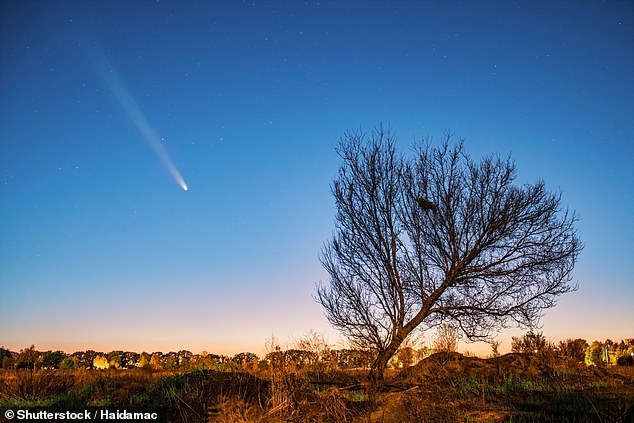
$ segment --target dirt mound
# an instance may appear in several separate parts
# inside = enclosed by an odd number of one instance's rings
[[[417,364],[404,370],[396,376],[394,382],[417,385],[425,381],[446,379],[449,376],[463,377],[478,373],[486,372],[493,368],[492,364],[486,360],[475,357],[467,357],[459,353],[442,352],[431,355]]]
[[[518,353],[510,353],[499,357],[484,359],[476,357],[468,357],[456,352],[450,353],[444,352],[431,355],[414,366],[404,370],[395,378],[395,382],[400,382],[413,385],[419,384],[425,381],[436,381],[451,378],[467,378],[472,377],[499,378],[511,375],[520,376],[524,378],[532,379],[551,376],[564,371],[552,366],[540,357],[532,354]],[[578,366],[574,369],[575,374],[592,377],[597,370],[587,369],[583,366]],[[601,374],[595,376],[605,376]]]
[[[478,379],[499,380],[514,376],[533,381],[548,379],[569,382],[589,383],[600,381],[634,386],[634,377],[629,374],[620,375],[616,370],[593,366],[587,366],[582,363],[557,363],[536,354],[520,353],[511,353],[493,358],[484,359],[476,357],[468,357],[456,352],[452,353],[445,352],[433,354],[412,367],[405,369],[395,376],[391,383],[409,386],[419,385],[423,383],[436,382],[453,379],[465,379],[474,378]]]
[[[634,411],[634,370],[616,367],[598,367],[572,362],[559,362],[555,357],[537,354],[513,353],[494,358],[466,357],[458,353],[437,353],[426,358],[416,365],[402,371],[389,380],[391,388],[383,398],[383,403],[379,406],[386,415],[395,416],[394,419],[375,419],[386,423],[406,421],[507,421],[511,418],[516,421],[594,421],[597,415],[606,421],[630,421]]]

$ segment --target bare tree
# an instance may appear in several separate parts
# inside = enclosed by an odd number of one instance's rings
[[[317,296],[331,324],[359,347],[373,349],[377,354],[370,373],[374,381],[382,380],[385,367],[404,339],[414,330],[433,327],[449,321],[469,340],[490,340],[492,332],[512,323],[532,329],[544,310],[555,305],[557,296],[577,288],[571,281],[572,271],[581,248],[574,225],[578,219],[575,214],[560,208],[560,195],[548,192],[542,181],[521,186],[514,184],[516,169],[513,160],[490,156],[476,162],[464,152],[462,142],[451,144],[449,134],[438,148],[428,143],[419,143],[411,160],[397,154],[392,133],[379,128],[368,137],[360,132],[348,132],[342,138],[337,150],[343,161],[332,187],[337,209],[335,235],[324,247],[320,259],[329,274],[329,283],[317,285]]]
[[[498,357],[500,356],[499,349],[500,344],[501,346],[501,341],[492,339],[490,342],[490,345],[492,350],[491,357],[494,358]]]
[[[457,347],[458,339],[458,332],[455,326],[452,323],[446,322],[438,326],[436,336],[432,344],[433,349],[437,352],[455,352]]]
[[[310,328],[298,341],[295,342],[295,348],[311,353],[318,362],[322,360],[327,355],[330,348],[329,344],[321,333]]]

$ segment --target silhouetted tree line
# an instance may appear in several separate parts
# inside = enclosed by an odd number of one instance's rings
[[[375,357],[375,353],[369,350],[351,349],[328,349],[319,354],[313,351],[296,349],[290,349],[283,351],[274,351],[265,355],[265,362],[274,369],[300,370],[318,366],[324,367],[328,369],[365,369],[370,367]]]
[[[261,359],[255,353],[243,352],[230,356],[208,353],[194,354],[190,351],[141,353],[117,350],[106,353],[92,350],[80,351],[69,354],[62,351],[39,351],[32,345],[17,352],[0,347],[0,364],[2,369],[132,369],[136,368],[156,370],[184,371],[207,369],[222,371],[241,370],[246,371],[269,370],[278,370],[299,371],[304,370],[369,369],[376,358],[376,352],[370,350],[352,349],[334,349],[324,348],[319,350],[299,349],[276,350],[268,353]],[[634,366],[634,339],[630,338],[615,342],[609,339],[603,342],[593,341],[590,345],[585,339],[566,339],[556,343],[547,339],[541,332],[530,331],[520,337],[512,337],[511,352],[535,354],[553,360],[564,360],[598,366],[611,365]],[[409,347],[403,347],[392,358],[390,365],[394,367],[408,367],[436,349],[424,348],[418,351]]]
[[[221,355],[204,352],[196,354],[186,350],[164,353],[160,352],[144,353],[117,350],[108,352],[89,350],[68,354],[62,351],[37,351],[33,345],[16,353],[4,348],[0,348],[0,364],[3,369],[123,369],[143,368],[158,370],[192,370],[203,369],[226,370],[264,370],[272,368],[284,368],[290,370],[299,370],[320,364],[326,365],[330,368],[348,369],[369,367],[374,357],[369,351],[349,349],[326,349],[322,355],[311,351],[296,349],[280,350],[269,353],[262,359],[252,352],[242,352],[232,356]]]

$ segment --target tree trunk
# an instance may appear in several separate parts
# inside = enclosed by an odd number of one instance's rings
[[[376,358],[372,364],[369,375],[369,384],[367,393],[369,398],[370,403],[376,403],[377,396],[377,392],[380,387],[384,381],[384,372],[386,368],[391,355],[388,355],[387,350],[383,350],[378,353]]]
[[[372,383],[377,385],[382,383],[384,379],[384,372],[388,362],[389,358],[385,359],[383,358],[384,350],[377,356],[377,358],[372,365],[370,371],[369,378]]]
[[[392,340],[388,346],[383,350],[379,351],[377,357],[372,365],[370,372],[370,379],[371,383],[377,386],[381,385],[384,380],[384,373],[388,363],[390,359],[396,352],[401,343],[400,341]]]

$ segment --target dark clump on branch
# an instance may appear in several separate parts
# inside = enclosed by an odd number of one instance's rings
[[[419,206],[422,210],[435,210],[436,208],[435,204],[424,198],[417,198],[417,202]]]

